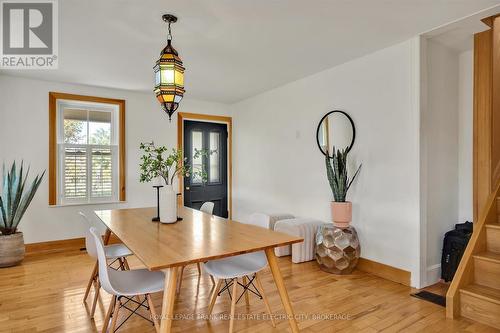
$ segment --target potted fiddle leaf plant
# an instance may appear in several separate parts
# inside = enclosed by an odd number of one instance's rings
[[[23,216],[31,202],[43,178],[45,171],[40,175],[37,175],[31,183],[27,182],[29,171],[24,172],[23,161],[18,170],[14,161],[11,167],[6,173],[5,164],[3,168],[0,198],[0,267],[10,267],[18,264],[24,259],[25,249],[23,234],[17,228]]]
[[[140,143],[140,149],[144,152],[141,158],[140,171],[141,169],[140,182],[149,182],[156,178],[160,177],[164,183],[161,192],[161,200],[159,212],[160,222],[165,223],[173,223],[177,221],[177,195],[173,187],[173,183],[176,177],[180,175],[189,178],[191,174],[199,176],[202,180],[206,180],[206,174],[201,170],[194,170],[187,162],[187,158],[184,158],[182,150],[173,148],[169,149],[165,146],[157,146],[153,142],[149,143]],[[196,150],[194,157],[195,159],[204,154],[203,150]]]
[[[342,150],[338,149],[335,153],[335,147],[333,147],[334,153],[331,158],[328,153],[325,154],[325,158],[327,177],[335,200],[331,202],[331,208],[332,218],[335,226],[342,228],[347,228],[352,220],[352,204],[350,201],[346,201],[347,194],[354,180],[360,171],[361,164],[357,169],[352,178],[350,179],[348,175],[348,167],[347,163],[349,150],[348,147]]]

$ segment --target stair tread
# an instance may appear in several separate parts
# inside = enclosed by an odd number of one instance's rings
[[[474,255],[475,258],[477,258],[489,261],[500,263],[500,253],[490,252],[492,251],[485,251],[487,252],[482,252]]]
[[[460,289],[460,291],[468,294],[474,296],[491,301],[492,302],[498,304],[500,304],[500,290],[498,289],[492,288],[477,284],[470,284]]]

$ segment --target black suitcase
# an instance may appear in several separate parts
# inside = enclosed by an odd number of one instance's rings
[[[464,232],[472,234],[473,230],[473,224],[474,223],[466,221],[468,222],[457,224],[455,226],[455,230],[464,231]]]
[[[472,233],[473,223],[469,222],[455,225],[455,229],[446,233],[444,238],[441,263],[441,278],[447,282],[452,280],[454,276]]]

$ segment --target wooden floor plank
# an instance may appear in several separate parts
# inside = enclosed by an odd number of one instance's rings
[[[496,332],[489,327],[465,319],[449,320],[445,318],[445,308],[410,296],[411,288],[358,271],[348,276],[339,276],[326,273],[320,270],[315,262],[292,264],[289,257],[277,259],[302,332],[453,332]],[[20,266],[0,270],[0,332],[100,332],[111,297],[103,291],[96,306],[95,321],[89,319],[90,303],[86,305],[81,302],[84,293],[87,280],[93,266],[93,261],[85,252],[70,251],[62,253],[48,253],[41,255],[29,255]],[[173,332],[227,332],[230,307],[229,297],[224,294],[218,298],[213,310],[214,318],[210,321],[205,319],[213,286],[208,275],[199,276],[195,266],[186,268],[181,291],[175,303],[174,312],[178,317],[173,323]],[[263,301],[250,294],[250,306],[241,301],[236,306],[235,332],[288,332],[290,328],[269,268],[260,276],[276,318],[276,329],[266,317],[266,309]],[[120,328],[119,332],[155,332],[153,326],[135,315]],[[162,294],[157,292],[152,298],[157,310],[161,308]],[[133,269],[142,265],[136,258],[128,260]],[[126,314],[124,310],[118,321],[122,321]]]

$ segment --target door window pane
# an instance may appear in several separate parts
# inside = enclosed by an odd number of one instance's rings
[[[219,182],[220,180],[219,150],[220,134],[219,132],[210,132],[210,144],[209,167],[209,182]]]
[[[202,172],[203,168],[202,162],[202,158],[201,154],[197,153],[203,149],[203,137],[202,132],[198,131],[192,131],[192,150],[191,154],[192,160],[192,175],[191,179],[192,183],[196,183],[197,184],[202,183],[202,178],[200,174]]]

